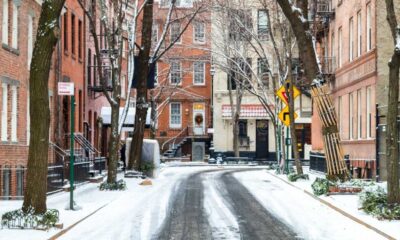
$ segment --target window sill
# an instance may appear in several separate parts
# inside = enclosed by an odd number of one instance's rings
[[[71,56],[72,59],[75,60],[76,60],[76,57],[74,53],[72,53]]]
[[[69,54],[67,50],[64,50],[64,55],[69,56]]]
[[[5,50],[10,52],[18,56],[20,55],[20,53],[19,49],[15,49],[6,44],[3,43],[2,46],[3,50],[4,48]]]
[[[206,87],[206,84],[193,84],[194,87]]]

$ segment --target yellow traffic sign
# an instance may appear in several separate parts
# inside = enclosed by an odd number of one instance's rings
[[[283,84],[277,91],[276,94],[285,104],[288,104],[289,102],[288,100],[290,88],[290,82],[288,81],[286,81],[284,86]],[[296,86],[293,86],[293,91],[294,99],[300,95],[300,92]],[[288,92],[286,92],[286,90],[285,85],[288,85],[287,86]]]
[[[289,107],[287,106],[278,114],[279,118],[285,126],[289,126],[290,124]],[[298,116],[295,111],[294,114],[294,119],[297,119],[298,117]]]

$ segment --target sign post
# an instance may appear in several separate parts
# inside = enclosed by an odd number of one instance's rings
[[[70,140],[70,175],[69,179],[70,185],[70,201],[69,208],[70,210],[74,210],[73,192],[74,190],[74,131],[75,109],[75,104],[74,87],[74,83],[72,82],[59,82],[58,85],[58,95],[65,96],[71,96],[71,112],[70,125],[71,129]]]

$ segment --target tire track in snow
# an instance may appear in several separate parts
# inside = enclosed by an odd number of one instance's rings
[[[229,204],[224,200],[224,196],[228,196],[225,190],[218,182],[220,177],[223,172],[216,173],[210,173],[203,176],[204,194],[205,195],[204,202],[204,207],[207,213],[208,219],[210,223],[212,231],[212,235],[213,239],[218,240],[228,239],[231,240],[241,239],[240,234],[239,225],[236,218],[230,210],[231,207],[227,205]]]

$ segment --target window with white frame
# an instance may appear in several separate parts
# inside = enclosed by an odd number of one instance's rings
[[[17,1],[13,1],[13,5],[12,22],[12,48],[17,49],[18,49],[18,36],[19,32],[18,30],[19,8],[19,4],[17,4]]]
[[[341,26],[338,30],[338,67],[342,67],[342,54],[343,48],[342,29]]]
[[[124,39],[122,41],[122,57],[125,58],[126,57],[127,47],[127,43],[126,45],[127,41],[128,40]]]
[[[172,61],[170,64],[170,83],[173,84],[181,84],[182,77],[181,68],[181,62],[177,61]]]
[[[349,95],[349,139],[353,139],[353,114],[354,116],[353,109],[353,95],[351,92]]]
[[[157,85],[158,83],[158,66],[157,62],[155,63],[154,64],[154,78],[155,76],[154,80],[154,84]]]
[[[258,38],[261,40],[268,40],[269,36],[268,16],[268,14],[267,10],[263,10],[258,10],[258,21],[257,28]]]
[[[201,22],[197,22],[193,24],[194,30],[194,42],[197,43],[204,43],[205,41],[205,24]]]
[[[204,85],[205,81],[205,63],[203,62],[195,62],[193,63],[194,79],[194,85]]]
[[[124,99],[126,98],[126,75],[122,75],[121,78],[121,98]]]
[[[17,86],[13,85],[15,86],[11,86],[11,95],[12,99],[11,112],[11,141],[13,142],[17,142],[17,121],[18,123],[17,115],[18,97]]]
[[[361,12],[360,10],[357,14],[357,57],[361,56],[362,48],[362,25]]]
[[[176,43],[180,43],[181,41],[180,32],[181,34],[181,27],[180,22],[175,22],[171,24],[170,31],[170,41],[172,42],[176,41]]]
[[[193,0],[176,0],[175,2],[175,6],[181,8],[188,8],[193,7]],[[172,1],[170,0],[160,0],[160,6],[164,8],[170,6]]]
[[[357,91],[357,138],[360,139],[362,138],[362,112],[361,110],[362,104],[361,100],[362,102],[361,93],[362,95],[361,89]]]
[[[354,38],[353,27],[354,23],[353,18],[350,18],[349,25],[349,61],[352,61],[354,57],[353,54]]]
[[[1,123],[1,141],[7,141],[8,139],[8,86],[6,83],[2,83],[2,96]]]
[[[33,47],[33,16],[29,15],[28,16],[28,33],[27,50],[27,60],[28,70],[30,67],[32,57]]]
[[[181,108],[181,103],[170,103],[170,127],[173,128],[181,128],[182,125],[181,118],[182,113]]]
[[[8,45],[8,40],[9,34],[8,36],[9,30],[9,0],[3,0],[3,8],[2,17],[3,15],[2,22],[2,43]]]
[[[367,138],[371,138],[372,136],[372,128],[371,130],[372,122],[371,104],[371,87],[367,87],[366,98],[366,114],[367,122],[366,120],[367,128]]]
[[[154,47],[157,44],[158,40],[158,25],[156,24],[155,23],[152,27],[152,43]]]
[[[372,48],[372,20],[371,5],[372,4],[368,3],[367,8],[367,51],[370,51]]]

